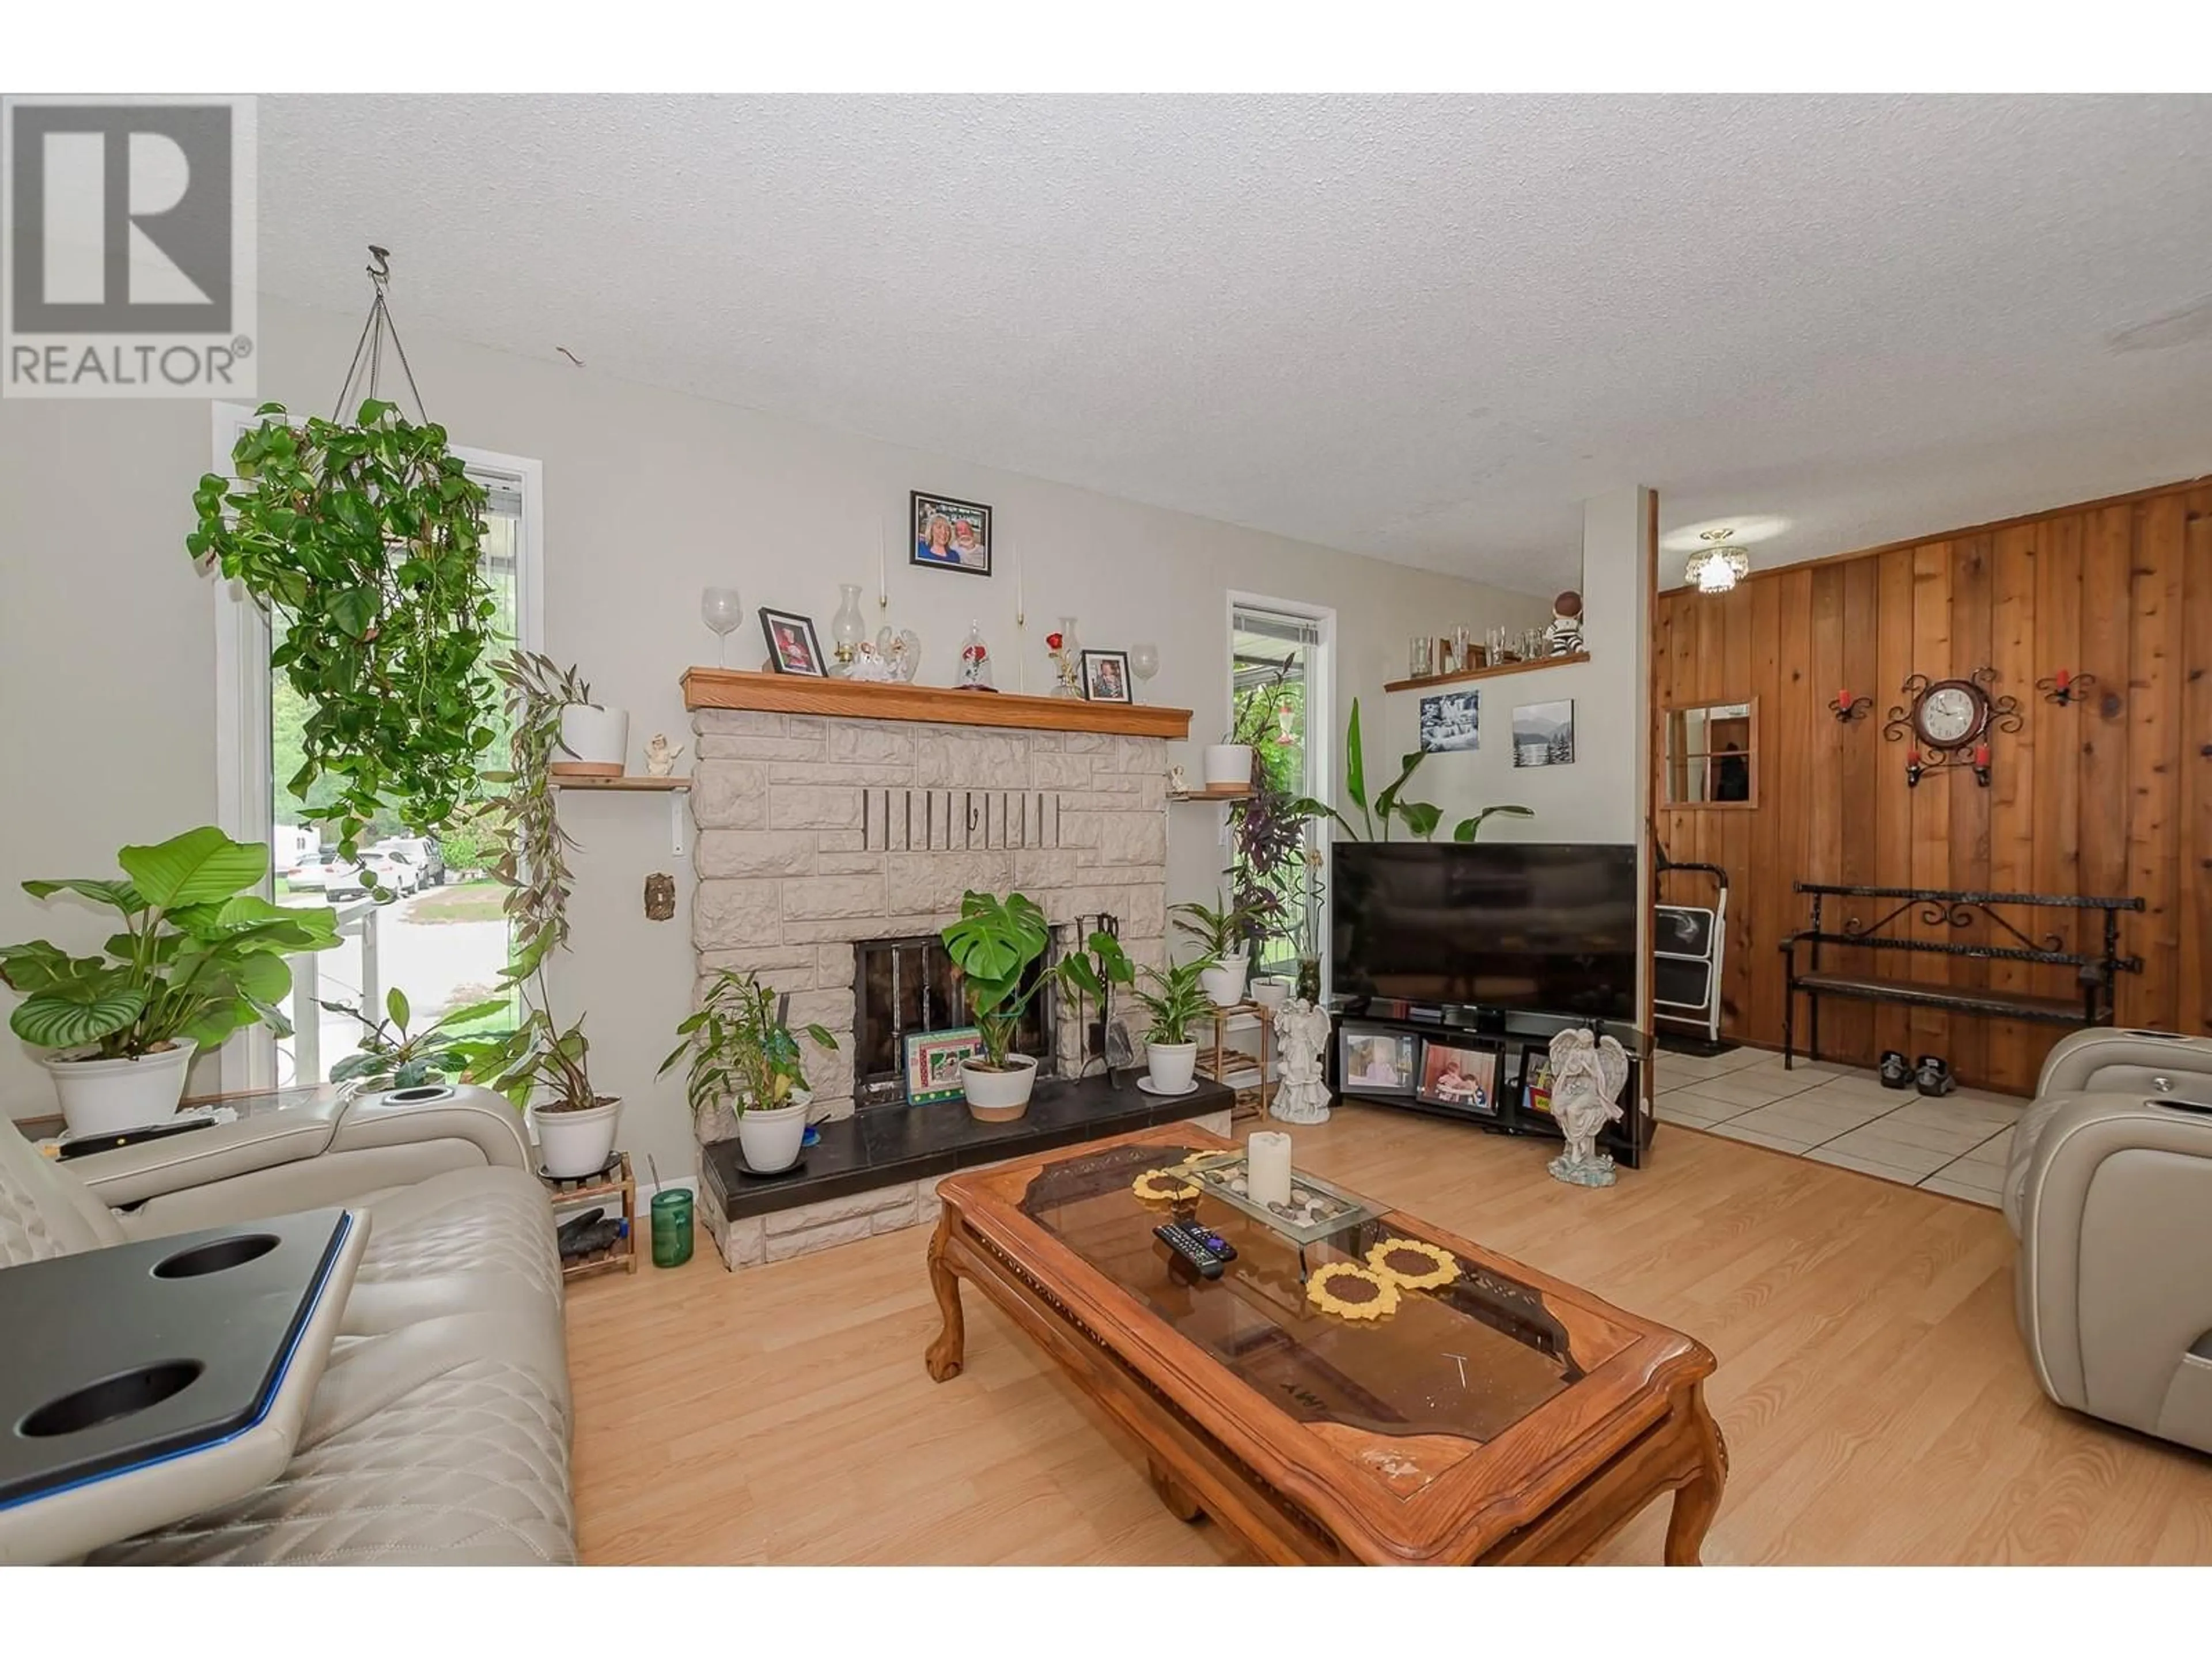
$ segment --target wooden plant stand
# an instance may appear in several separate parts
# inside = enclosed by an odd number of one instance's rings
[[[1215,1007],[1211,1010],[1213,1036],[1209,1056],[1202,1052],[1198,1073],[1236,1091],[1232,1120],[1243,1121],[1265,1115],[1275,1087],[1269,1076],[1273,1057],[1273,1030],[1271,1012],[1249,1000],[1228,1007]],[[1233,1055],[1238,1064],[1245,1058],[1243,1050],[1231,1048],[1227,1043],[1228,1026],[1231,1021],[1246,1014],[1256,1018],[1260,1037],[1258,1061],[1260,1078],[1256,1089],[1237,1088],[1227,1081]]]

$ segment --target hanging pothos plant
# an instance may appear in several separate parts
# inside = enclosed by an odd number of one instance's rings
[[[392,404],[370,398],[350,426],[314,417],[295,425],[280,404],[265,404],[232,452],[236,479],[206,474],[193,495],[199,523],[185,544],[193,558],[239,582],[270,619],[271,662],[307,702],[301,770],[281,784],[305,804],[317,781],[329,778],[337,793],[325,805],[302,805],[305,817],[334,828],[340,856],[353,860],[368,820],[381,809],[395,811],[411,831],[432,836],[478,790],[481,756],[495,739],[495,685],[480,668],[496,608],[479,565],[485,489],[467,477],[440,425],[410,423]]]

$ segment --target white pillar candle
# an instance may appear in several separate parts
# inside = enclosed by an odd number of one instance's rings
[[[1261,1205],[1289,1205],[1292,1176],[1291,1135],[1283,1132],[1255,1131],[1248,1138],[1248,1195]]]
[[[887,608],[888,602],[887,586],[887,540],[884,520],[878,517],[877,534],[878,559],[878,608]]]

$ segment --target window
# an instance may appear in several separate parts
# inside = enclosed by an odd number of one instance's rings
[[[1328,747],[1331,711],[1330,672],[1334,613],[1289,602],[1231,595],[1230,709],[1237,741],[1250,743],[1255,750],[1255,775],[1270,799],[1281,803],[1303,796],[1328,799]],[[1231,810],[1231,860],[1227,872],[1238,898],[1259,908],[1261,917],[1252,972],[1293,975],[1301,957],[1321,957],[1326,899],[1309,865],[1309,854],[1319,856],[1323,840],[1320,825],[1310,823],[1289,837],[1269,836],[1266,827],[1271,815],[1239,805]]]
[[[331,1065],[358,1048],[358,1022],[317,1006],[327,1000],[380,1011],[386,990],[396,986],[407,996],[417,1029],[445,1009],[492,994],[509,953],[500,889],[482,872],[486,852],[481,827],[459,819],[437,841],[410,836],[397,820],[375,825],[362,847],[397,896],[381,904],[366,896],[362,871],[330,857],[315,826],[304,824],[286,782],[297,772],[302,703],[270,665],[270,632],[266,618],[229,583],[217,582],[218,780],[223,829],[238,838],[270,842],[275,869],[270,896],[280,902],[331,905],[340,915],[340,947],[293,960],[294,991],[287,1007],[295,1034],[283,1040],[259,1028],[236,1036],[222,1054],[222,1089],[273,1088],[325,1080]],[[540,468],[535,461],[455,447],[472,477],[487,489],[483,569],[499,605],[497,651],[516,642],[535,650],[542,639],[540,587]],[[237,434],[257,418],[244,406],[217,405],[214,429],[215,471],[228,474]],[[486,761],[488,769],[505,764],[504,722]]]

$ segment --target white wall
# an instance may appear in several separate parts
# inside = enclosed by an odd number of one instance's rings
[[[634,747],[659,730],[685,738],[680,670],[714,658],[696,606],[702,585],[734,582],[748,603],[811,612],[826,633],[840,579],[873,585],[878,522],[902,525],[910,488],[985,501],[1025,566],[1029,687],[1044,688],[1043,634],[1066,611],[1093,647],[1156,641],[1164,664],[1146,700],[1195,708],[1188,766],[1227,718],[1225,595],[1232,588],[1337,609],[1339,730],[1353,696],[1378,708],[1382,681],[1403,672],[1408,637],[1453,621],[1527,625],[1548,615],[1548,603],[627,382],[599,370],[524,358],[410,333],[408,350],[432,412],[460,443],[544,463],[547,645],[555,658],[580,662],[600,696],[631,708]],[[0,768],[10,810],[0,814],[0,941],[43,934],[88,944],[92,931],[23,898],[14,884],[28,876],[103,873],[115,847],[215,819],[213,594],[183,553],[191,484],[208,465],[211,421],[206,406],[183,403],[0,403]],[[588,1011],[598,1083],[632,1102],[623,1143],[656,1154],[663,1179],[688,1172],[692,1157],[678,1079],[652,1077],[691,997],[688,861],[671,858],[664,800],[607,794],[565,797],[563,817],[580,841],[573,955],[556,980],[562,1012]],[[892,565],[889,618],[925,639],[924,679],[945,684],[969,617],[982,623],[1006,688],[1016,684],[1012,583]],[[305,311],[263,297],[261,396],[326,414],[358,332],[360,318]],[[1218,808],[1171,809],[1170,897],[1204,894],[1221,866]],[[47,1083],[13,1038],[0,1038],[0,1103],[15,1116],[51,1109]],[[654,924],[642,918],[641,883],[655,870],[678,877],[678,919]],[[732,664],[758,665],[758,633],[732,635]]]

